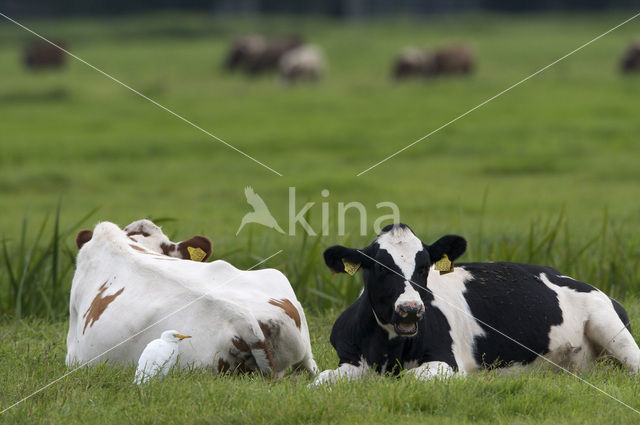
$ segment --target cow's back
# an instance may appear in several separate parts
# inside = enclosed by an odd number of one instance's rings
[[[233,365],[233,355],[249,356],[238,352],[238,346],[249,346],[248,354],[261,356],[263,361],[282,369],[312,357],[306,320],[304,313],[286,277],[277,270],[242,271],[223,261],[201,263],[169,257],[148,251],[127,239],[118,228],[110,223],[103,223],[96,227],[93,238],[83,246],[78,255],[77,266],[72,285],[70,305],[70,325],[67,340],[67,363],[111,361],[122,362],[136,362],[147,343],[156,338],[163,329],[176,329],[193,337],[181,344],[180,364],[217,365],[219,370]],[[252,364],[243,361],[243,365],[251,369]]]
[[[485,366],[502,366],[512,363],[528,364],[537,359],[540,354],[574,350],[579,351],[579,346],[594,349],[585,336],[585,325],[596,311],[609,310],[623,320],[626,314],[621,306],[591,285],[573,279],[550,267],[513,263],[462,263],[456,265],[453,273],[442,275],[433,270],[429,276],[428,286],[434,293],[434,304],[448,317],[455,345],[467,347],[467,356],[472,355],[473,361],[467,357],[462,369],[470,369]],[[457,300],[451,293],[459,293]]]

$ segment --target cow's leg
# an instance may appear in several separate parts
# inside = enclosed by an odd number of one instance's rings
[[[421,380],[444,379],[454,376],[456,373],[453,368],[444,362],[436,361],[422,363],[420,366],[408,370],[407,375]]]
[[[349,380],[361,379],[366,373],[368,368],[364,365],[358,365],[358,366],[346,363],[342,363],[337,369],[330,370],[326,370],[320,373],[311,385],[319,385],[327,383],[334,383],[342,379]]]
[[[635,375],[640,371],[640,349],[631,334],[611,307],[594,310],[590,315],[585,330],[587,338],[597,346],[609,353],[618,360]]]

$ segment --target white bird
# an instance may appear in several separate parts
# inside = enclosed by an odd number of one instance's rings
[[[191,338],[191,336],[181,334],[174,330],[168,330],[163,332],[160,338],[150,342],[143,351],[139,359],[138,365],[133,383],[140,385],[159,374],[161,376],[165,376],[176,362],[178,355],[178,343],[185,338]]]

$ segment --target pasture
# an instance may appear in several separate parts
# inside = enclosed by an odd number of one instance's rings
[[[336,243],[361,247],[373,240],[373,219],[389,212],[375,207],[386,200],[398,204],[402,219],[427,243],[448,232],[466,236],[471,247],[462,260],[511,260],[548,264],[624,299],[638,341],[640,277],[640,147],[636,141],[640,128],[640,77],[620,75],[617,62],[628,43],[640,35],[640,20],[630,23],[396,157],[357,178],[358,173],[633,15],[621,12],[578,15],[479,15],[345,22],[297,17],[231,18],[172,13],[105,19],[32,20],[25,23],[45,36],[66,39],[72,52],[283,174],[274,174],[73,59],[60,71],[25,72],[20,52],[31,36],[6,20],[0,23],[0,208],[0,237],[3,243],[0,273],[2,388],[2,409],[65,372],[66,305],[73,266],[75,232],[105,219],[123,226],[144,216],[162,222],[165,232],[180,240],[200,233],[214,240],[214,258],[224,258],[245,268],[283,248],[284,252],[266,264],[284,270],[308,312],[314,352],[320,368],[335,367],[336,359],[327,337],[340,308],[351,302],[359,291],[360,278],[332,277],[320,259],[323,248]],[[444,383],[421,383],[377,377],[358,383],[340,384],[333,389],[308,389],[303,375],[274,382],[255,377],[213,378],[206,372],[183,370],[139,392],[131,383],[133,368],[101,367],[79,371],[6,414],[10,423],[107,421],[156,422],[284,423],[327,422],[383,423],[424,419],[445,423],[622,423],[634,420],[636,414],[567,375],[540,373],[504,378],[489,373]],[[284,86],[275,75],[253,79],[223,72],[220,66],[232,38],[249,30],[278,34],[299,32],[324,50],[330,65],[325,79],[317,84]],[[472,77],[394,83],[389,77],[393,57],[406,45],[429,47],[455,42],[468,42],[476,51],[479,66]],[[321,202],[328,203],[329,236],[282,235],[254,224],[235,234],[248,207],[242,190],[251,185],[286,231],[290,187],[296,187],[296,211],[310,201],[309,221],[318,232],[322,218]],[[638,381],[606,363],[581,377],[637,408]],[[363,202],[369,214],[368,236],[359,236],[357,214],[348,215],[346,236],[337,236],[337,202]]]

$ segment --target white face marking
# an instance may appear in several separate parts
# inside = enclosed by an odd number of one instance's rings
[[[418,306],[422,305],[422,301],[419,294],[414,288],[410,281],[415,270],[415,262],[416,254],[424,249],[422,242],[413,233],[409,228],[404,228],[397,226],[389,231],[379,236],[376,241],[381,249],[386,250],[391,256],[394,262],[400,269],[405,279],[405,287],[403,293],[399,296],[394,305],[394,309],[403,304],[410,303],[414,303]]]
[[[415,270],[415,260],[416,254],[424,249],[420,239],[416,237],[409,228],[394,227],[389,231],[379,236],[376,240],[380,248],[386,250],[391,256],[395,263],[400,269],[406,280],[410,280]]]
[[[405,288],[403,293],[399,296],[394,305],[394,309],[401,305],[409,303],[414,303],[418,306],[422,305],[422,301],[418,292],[414,289],[412,284],[408,281],[405,281]]]

